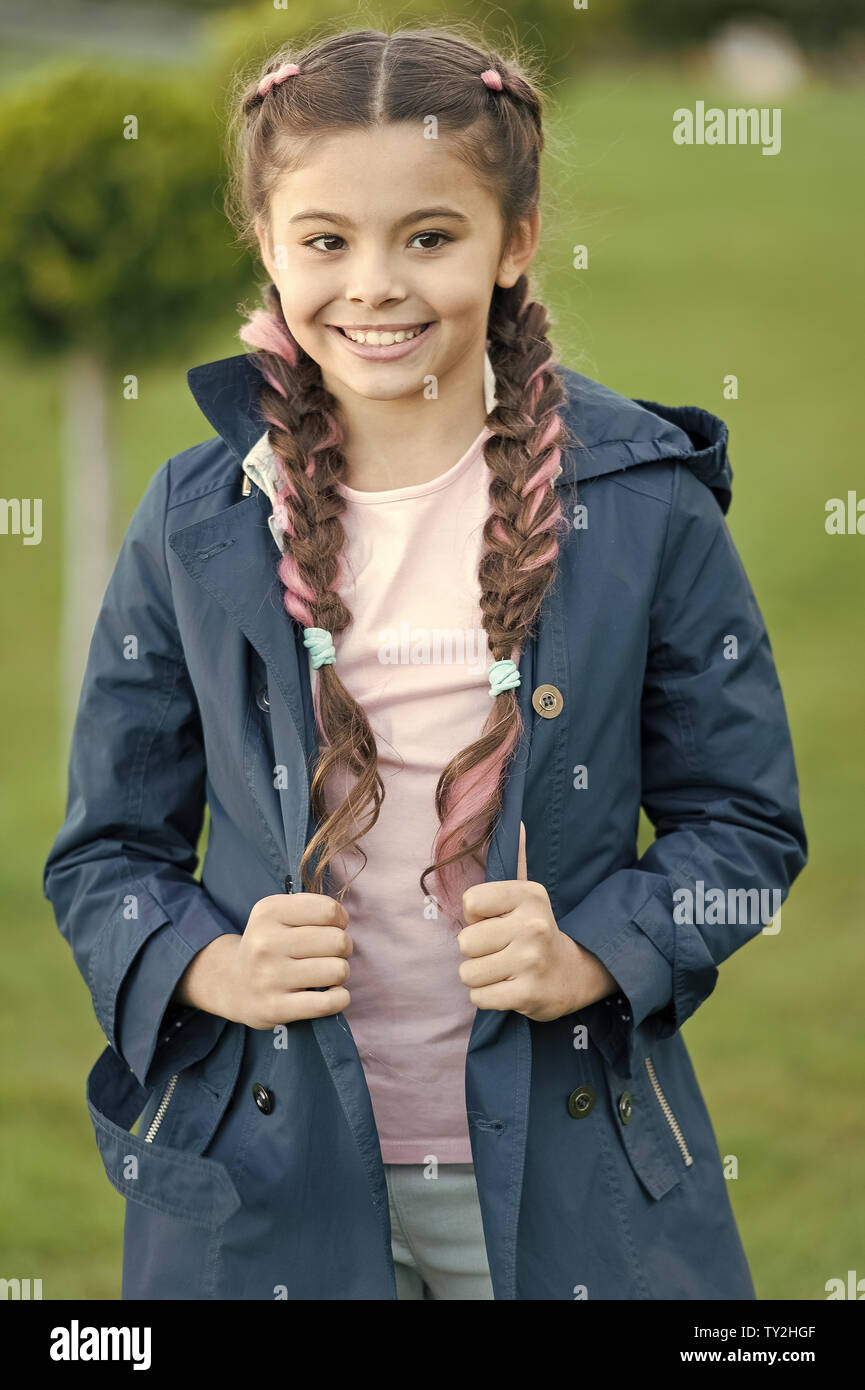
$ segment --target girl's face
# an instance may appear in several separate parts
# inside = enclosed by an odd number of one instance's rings
[[[450,380],[481,381],[488,313],[494,285],[512,286],[534,256],[540,223],[539,213],[525,220],[515,241],[501,257],[502,222],[497,203],[449,148],[447,138],[425,139],[422,124],[402,122],[371,130],[340,131],[316,142],[305,166],[281,179],[271,203],[270,225],[257,230],[263,261],[279,291],[287,325],[300,346],[319,364],[325,386],[342,403],[353,394],[372,400],[394,400],[422,392],[433,375],[440,396]],[[395,331],[429,326],[415,344],[355,348],[339,328]]]

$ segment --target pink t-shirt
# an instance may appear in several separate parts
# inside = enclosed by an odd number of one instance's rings
[[[376,737],[385,795],[376,825],[359,842],[367,856],[366,866],[358,849],[336,856],[330,865],[335,887],[361,869],[344,900],[354,947],[348,983],[351,999],[345,1013],[364,1066],[385,1163],[472,1162],[465,1102],[465,1054],[476,1010],[457,971],[463,960],[452,921],[422,894],[418,877],[432,861],[432,845],[438,825],[434,797],[439,775],[454,754],[477,740],[490,711],[487,634],[482,627],[478,578],[491,475],[482,452],[490,431],[486,425],[464,455],[447,471],[429,482],[385,491],[361,491],[339,484],[347,505],[342,518],[346,536],[341,594],[354,620],[335,641],[337,669],[344,685],[363,707]],[[355,779],[341,770],[330,777],[325,792],[329,814]],[[472,859],[463,867],[464,887],[484,881],[485,871]],[[437,891],[434,874],[426,880],[431,893]]]

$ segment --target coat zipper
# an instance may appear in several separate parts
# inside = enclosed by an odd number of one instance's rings
[[[690,1166],[694,1162],[687,1148],[679,1126],[658,1082],[650,1056],[645,1056],[644,1061],[649,1077],[657,1099],[668,1122],[682,1154],[686,1166]]]
[[[152,1142],[161,1124],[175,1089],[180,1074],[174,1074],[169,1079],[157,1110],[144,1141],[146,1143]]]

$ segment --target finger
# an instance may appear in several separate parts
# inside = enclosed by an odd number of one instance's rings
[[[508,1010],[521,1011],[515,1007],[523,1002],[522,993],[518,981],[510,980],[470,990],[470,1001],[477,1008],[483,1010],[495,1010],[504,1011]]]
[[[502,950],[478,958],[465,960],[460,964],[458,972],[462,983],[471,989],[490,985],[511,979],[516,974],[516,970],[512,951],[507,947]]]
[[[297,959],[332,956],[347,957],[353,953],[353,940],[344,929],[335,927],[313,926],[297,926],[292,929],[290,933],[277,929],[269,936],[268,945],[282,957]]]
[[[458,934],[457,939],[462,954],[468,958],[480,958],[503,950],[512,941],[514,928],[513,919],[493,917],[463,928]]]
[[[272,898],[276,903],[277,916],[282,923],[289,926],[309,925],[334,926],[344,930],[349,924],[349,914],[341,902],[327,895],[311,893],[273,894]]]
[[[314,957],[294,961],[288,974],[282,976],[282,980],[291,981],[285,987],[294,991],[333,986],[344,984],[349,977],[350,967],[346,958]]]
[[[473,885],[464,891],[462,904],[464,921],[469,925],[513,911],[525,900],[526,891],[517,880],[498,880]]]
[[[286,1001],[281,1011],[285,1014],[284,1022],[288,1023],[296,1020],[336,1014],[343,1011],[350,1004],[350,993],[344,986],[336,986],[322,991],[297,991],[288,993],[285,997]]]
[[[520,907],[532,894],[544,896],[543,887],[529,879],[527,870],[526,835],[525,825],[521,820],[518,843],[517,877],[513,880],[499,880],[473,885],[463,893],[463,919],[469,925],[511,912]],[[532,888],[522,887],[532,882]]]

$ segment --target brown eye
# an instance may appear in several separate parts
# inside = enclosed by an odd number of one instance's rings
[[[422,237],[432,237],[441,238],[444,244],[452,240],[448,234],[437,231],[426,231],[415,235],[412,240]],[[437,246],[427,246],[419,248],[425,250],[433,250],[440,248]]]
[[[320,236],[311,239],[303,244],[309,246],[318,251],[322,249],[314,245],[318,241],[342,241],[342,238],[334,234],[321,234]],[[322,250],[321,254],[327,254],[327,251]]]

